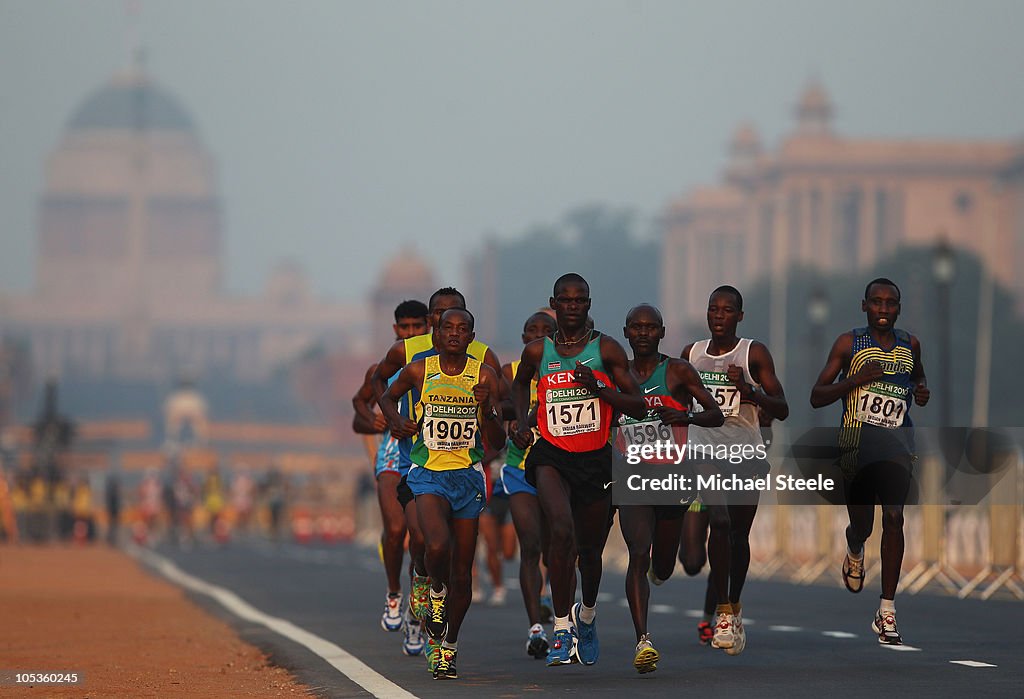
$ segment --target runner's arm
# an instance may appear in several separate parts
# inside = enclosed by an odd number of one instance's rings
[[[373,373],[376,368],[376,363],[367,370],[363,383],[353,397],[352,402],[355,413],[353,420],[353,430],[360,434],[380,434],[387,428],[387,423],[383,415],[374,411],[376,405],[372,382]]]
[[[750,360],[752,375],[762,387],[763,391],[754,391],[750,384],[746,384],[747,392],[741,387],[741,398],[752,402],[759,408],[764,410],[776,420],[785,420],[789,414],[788,402],[785,397],[782,385],[777,376],[773,359],[765,344],[758,342],[753,342],[750,349]]]
[[[671,394],[681,403],[689,406],[691,397],[704,409],[700,412],[680,411],[669,408],[656,409],[664,424],[690,424],[702,427],[718,427],[724,424],[724,416],[717,402],[703,384],[698,373],[688,361],[680,359],[671,359],[668,368]],[[685,415],[685,422],[677,422],[683,417],[674,413]]]
[[[387,381],[406,364],[405,344],[402,339],[393,344],[383,360],[376,365],[371,377],[371,385],[379,403],[380,397],[387,391]]]
[[[474,394],[479,404],[478,415],[478,420],[485,444],[489,449],[496,452],[505,446],[505,435],[501,415],[497,408],[500,389],[499,375],[488,365],[482,365],[481,370],[480,383],[474,387]]]
[[[510,436],[515,444],[521,448],[527,448],[533,441],[533,434],[528,425],[528,416],[530,405],[530,384],[537,371],[543,352],[543,338],[532,342],[524,347],[518,370],[512,384],[511,395],[515,411],[516,429]]]
[[[853,337],[851,333],[844,333],[837,338],[832,347],[828,358],[810,394],[810,402],[813,408],[825,407],[843,398],[858,386],[857,382],[851,376],[837,383],[836,379],[843,370],[848,367],[852,355]]]
[[[580,382],[608,403],[617,411],[636,419],[642,419],[647,413],[647,408],[639,385],[633,373],[629,370],[628,359],[622,347],[614,340],[606,335],[602,335],[600,348],[602,361],[606,371],[616,385],[598,389],[592,370],[587,367],[577,364],[577,382],[582,370],[584,381]]]
[[[417,423],[409,418],[401,416],[398,410],[398,405],[403,395],[422,384],[424,362],[420,360],[404,367],[397,378],[380,398],[378,402],[387,420],[392,436],[399,440],[410,437],[418,432],[419,427]]]

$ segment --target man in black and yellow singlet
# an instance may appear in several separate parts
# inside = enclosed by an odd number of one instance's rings
[[[630,310],[625,319],[624,334],[633,352],[630,368],[642,388],[647,412],[641,420],[620,416],[615,449],[623,455],[629,447],[652,445],[686,447],[688,425],[718,427],[725,420],[716,401],[704,386],[697,372],[686,360],[673,358],[660,353],[659,348],[665,329],[661,312],[650,304],[641,304]],[[687,505],[619,505],[619,524],[629,555],[625,589],[637,639],[633,665],[640,674],[654,671],[660,657],[651,640],[647,625],[650,590],[648,576],[659,585],[672,575],[679,547],[683,518]],[[679,466],[676,456],[649,463]],[[694,399],[702,406],[703,411],[691,414],[690,407]]]
[[[472,314],[459,308],[444,312],[437,330],[438,353],[409,363],[381,399],[381,405],[394,435],[413,438],[412,465],[406,481],[416,498],[418,522],[424,537],[426,570],[431,580],[429,615],[425,623],[429,636],[442,642],[433,674],[435,679],[457,679],[456,661],[458,634],[472,597],[471,573],[477,538],[479,514],[485,502],[485,482],[480,462],[485,441],[491,448],[504,442],[503,424],[496,408],[500,391],[499,373],[466,353],[474,337]],[[413,418],[402,417],[397,410],[400,399],[409,392],[414,391]]]
[[[767,477],[769,469],[761,430],[760,409],[779,420],[788,418],[789,409],[771,354],[762,342],[737,336],[738,325],[743,319],[743,296],[734,286],[724,285],[715,289],[709,297],[707,315],[710,338],[693,343],[684,348],[682,354],[700,374],[702,381],[718,402],[725,419],[721,427],[710,429],[694,426],[689,435],[691,444],[715,449],[714,459],[695,468],[728,478],[755,480]],[[700,494],[708,508],[710,525],[708,556],[716,600],[715,626],[711,644],[729,655],[738,655],[745,649],[746,638],[742,615],[741,597],[750,562],[749,534],[756,514],[760,491],[720,491],[709,489]],[[723,458],[723,448],[728,456]]]
[[[354,410],[353,429],[358,433],[369,436],[382,435],[374,456],[374,473],[382,522],[381,557],[384,564],[388,589],[381,625],[386,631],[404,630],[403,651],[408,655],[417,655],[422,652],[423,642],[420,632],[420,622],[414,608],[418,601],[414,595],[410,594],[410,603],[403,614],[401,600],[401,572],[407,530],[405,514],[397,496],[397,485],[409,469],[400,466],[398,440],[389,433],[384,415],[376,411],[376,397],[371,380],[377,365],[373,364],[367,371],[364,382],[352,399]],[[393,329],[397,341],[428,333],[428,307],[420,301],[406,299],[395,308]]]
[[[541,594],[543,581],[540,566],[542,547],[547,538],[541,510],[535,487],[525,480],[525,463],[530,449],[522,449],[509,439],[501,477],[502,486],[509,498],[511,512],[520,548],[520,560],[519,575],[520,587],[530,625],[526,647],[529,655],[537,659],[545,658],[550,647],[542,625]],[[531,315],[524,324],[522,338],[524,345],[553,334],[556,330],[555,319],[546,313],[538,311]],[[516,360],[503,366],[504,377],[512,383],[522,361]],[[537,403],[536,390],[537,381],[533,379],[530,390],[530,412],[534,411]]]
[[[601,557],[609,528],[612,476],[610,437],[613,410],[640,419],[647,409],[622,346],[612,338],[586,327],[591,302],[589,285],[579,274],[569,273],[556,280],[549,303],[556,313],[555,336],[535,340],[525,347],[512,389],[518,427],[511,438],[520,449],[533,445],[526,463],[526,480],[537,488],[539,501],[550,528],[548,567],[555,616],[554,633],[547,659],[548,666],[580,662],[589,666],[598,660],[599,649],[596,631],[596,604],[602,570]],[[528,421],[531,381],[537,376],[537,421],[540,437],[536,443]],[[578,562],[583,603],[573,605],[575,578],[573,567]]]
[[[920,341],[905,330],[894,328],[901,309],[901,294],[894,281],[881,277],[868,283],[861,306],[867,317],[867,325],[838,336],[811,393],[811,403],[816,409],[843,400],[842,422],[839,430],[840,464],[843,471],[846,500],[850,523],[846,530],[847,550],[842,567],[843,580],[849,592],[858,593],[864,587],[864,543],[872,532],[875,502],[882,506],[881,563],[881,603],[871,626],[881,644],[902,645],[896,622],[894,601],[904,554],[903,511],[911,485],[913,464],[916,459],[912,421],[909,414],[911,400],[924,407],[930,398],[922,362]]]

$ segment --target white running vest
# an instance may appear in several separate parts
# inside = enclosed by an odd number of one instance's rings
[[[719,357],[707,354],[711,339],[697,341],[691,349],[689,361],[698,372],[705,386],[718,403],[725,417],[725,423],[719,428],[707,428],[691,425],[689,429],[688,441],[693,444],[730,445],[735,444],[757,446],[763,444],[756,404],[740,401],[739,389],[725,378],[729,365],[735,365],[742,368],[745,380],[757,390],[761,388],[751,375],[749,367],[749,352],[752,340],[742,337],[732,351]],[[704,409],[694,401],[694,410],[698,412]]]

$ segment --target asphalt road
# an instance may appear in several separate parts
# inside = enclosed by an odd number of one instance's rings
[[[869,585],[860,596],[826,585],[805,586],[750,580],[743,596],[748,645],[736,658],[698,644],[695,631],[705,580],[678,575],[651,592],[650,632],[662,657],[656,672],[641,676],[632,668],[634,637],[619,573],[606,571],[597,613],[601,655],[597,665],[550,667],[525,655],[527,624],[511,563],[506,566],[510,597],[503,608],[473,604],[460,633],[459,681],[433,681],[422,657],[408,658],[401,653],[401,633],[385,633],[379,624],[385,590],[383,570],[375,552],[352,545],[324,547],[251,541],[185,551],[163,546],[144,561],[187,588],[198,603],[230,621],[246,639],[262,647],[323,697],[394,696],[406,692],[419,697],[515,697],[538,691],[621,697],[629,693],[655,697],[694,692],[789,697],[868,693],[885,696],[1024,696],[1024,604],[1010,601],[959,600],[937,595],[904,596],[897,600],[899,626],[907,645],[901,650],[880,646],[870,628],[878,593]],[[243,619],[230,592],[258,611]],[[342,672],[360,679],[369,692]]]

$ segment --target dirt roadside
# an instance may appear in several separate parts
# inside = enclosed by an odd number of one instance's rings
[[[77,672],[85,676],[82,684],[71,686],[10,684],[0,687],[0,696],[37,697],[278,697],[316,696],[287,671],[270,664],[262,651],[242,641],[230,627],[197,607],[177,588],[145,571],[126,554],[103,546],[46,546],[0,545],[0,673]]]

